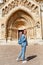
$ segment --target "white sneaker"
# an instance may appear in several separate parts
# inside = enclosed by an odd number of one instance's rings
[[[27,61],[26,60],[21,63],[26,63]]]
[[[19,61],[18,57],[16,60],[17,61]]]

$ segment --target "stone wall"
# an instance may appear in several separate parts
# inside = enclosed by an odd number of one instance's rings
[[[42,33],[41,28],[42,30],[41,26],[41,22],[40,13],[40,6],[35,2],[28,0],[30,1],[26,0],[21,1],[23,0],[18,1],[20,0],[14,1],[16,0],[12,0],[9,2],[3,7],[2,7],[1,11],[2,9],[2,13],[0,19],[0,36],[1,34],[0,39],[7,39],[5,38],[6,34],[6,24],[8,21],[11,16],[12,18],[12,13],[13,15],[16,11],[21,10],[25,12],[30,15],[33,19],[35,23],[34,26],[35,34],[35,38],[38,39],[42,39]],[[43,22],[43,19],[42,20]],[[30,29],[31,29],[31,28],[30,27]],[[30,30],[30,32],[31,32],[31,31]],[[40,32],[40,33],[39,34],[39,32]]]

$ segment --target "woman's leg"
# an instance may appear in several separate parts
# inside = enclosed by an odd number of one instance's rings
[[[21,46],[21,51],[19,52],[18,59],[21,58],[22,54],[22,48]]]
[[[22,48],[22,59],[24,62],[25,58],[26,46],[25,46],[23,47]]]

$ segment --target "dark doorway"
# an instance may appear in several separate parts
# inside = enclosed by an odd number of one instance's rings
[[[23,35],[24,31],[25,30],[18,30],[18,39],[20,37],[19,34],[21,31]]]
[[[24,30],[18,30],[18,37],[19,39],[19,34],[21,31],[23,35],[24,34]],[[26,32],[26,36],[27,38],[27,34]],[[27,31],[27,30],[26,29],[26,31]]]

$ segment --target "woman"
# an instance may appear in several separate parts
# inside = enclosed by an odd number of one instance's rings
[[[24,64],[25,62],[26,64],[25,55],[27,43],[27,40],[25,34],[26,36],[26,31],[24,29],[24,33],[23,35],[21,31],[20,34],[20,36],[18,42],[21,46],[21,50],[19,54],[17,60],[16,58],[17,62],[21,57]]]

